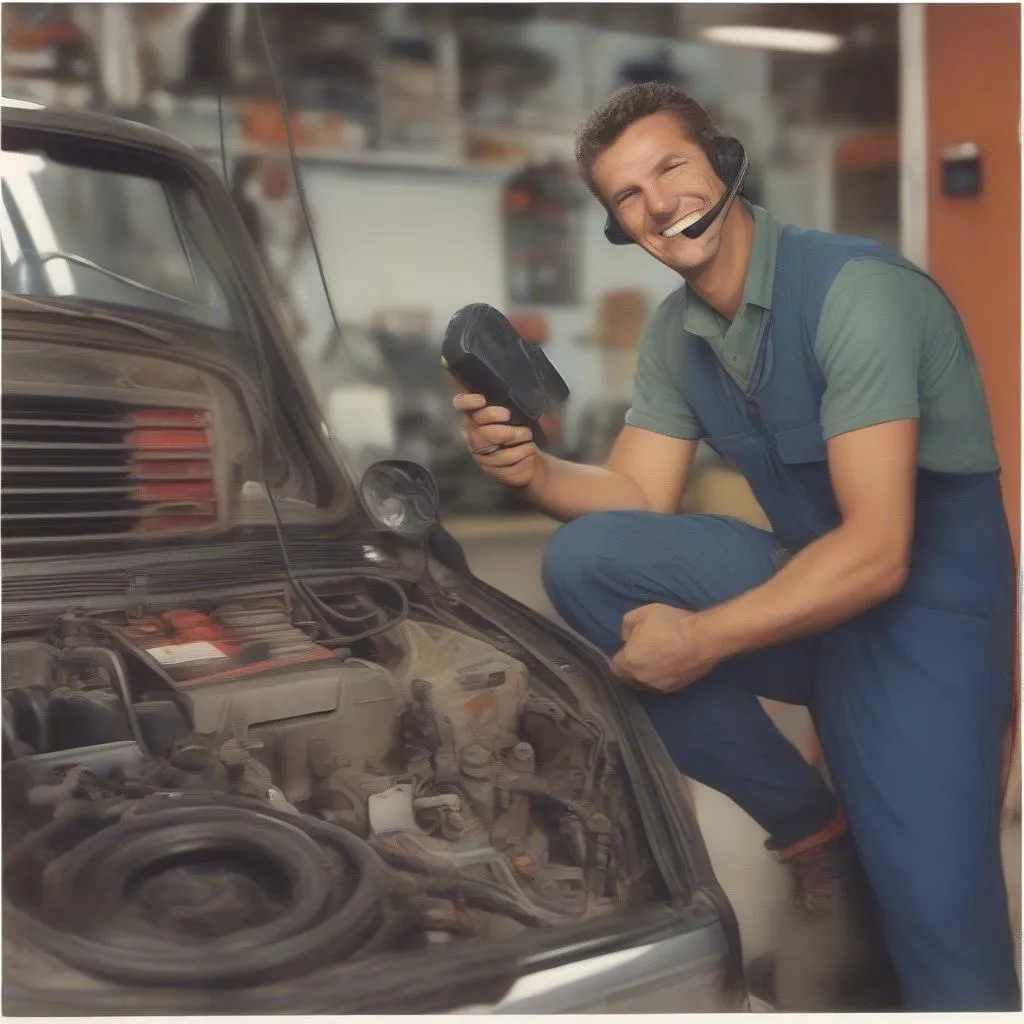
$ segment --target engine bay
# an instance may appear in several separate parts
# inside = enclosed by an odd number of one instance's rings
[[[317,614],[294,589],[160,610],[61,615],[43,635],[8,637],[3,644],[4,932],[7,982],[44,971],[49,985],[253,988],[357,958],[553,927],[644,904],[656,896],[660,882],[639,821],[612,728],[502,631],[465,623],[403,585],[401,611],[343,644],[325,634]],[[331,603],[335,621],[372,621],[373,597],[358,582]]]

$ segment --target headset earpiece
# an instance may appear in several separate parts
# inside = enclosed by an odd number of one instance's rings
[[[742,168],[745,154],[744,147],[735,137],[721,135],[713,138],[710,143],[709,150],[709,158],[715,173],[727,187],[731,186]]]
[[[634,240],[627,233],[614,216],[609,212],[607,216],[604,232],[606,239],[613,244],[618,245],[624,245],[633,244]]]

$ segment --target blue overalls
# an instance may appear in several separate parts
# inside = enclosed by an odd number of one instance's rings
[[[943,1011],[1017,1010],[1021,1008],[1000,852],[1000,770],[1004,734],[1011,714],[1014,590],[1013,554],[997,473],[957,476],[921,470],[917,480],[915,531],[908,582],[896,597],[814,637],[739,656],[675,695],[642,693],[640,699],[681,772],[730,796],[783,848],[822,829],[836,814],[836,796],[772,724],[756,696],[808,705],[865,871],[880,905],[886,937],[908,1009]],[[763,583],[792,553],[839,525],[819,416],[824,383],[812,346],[825,294],[845,261],[867,257],[911,267],[897,254],[866,241],[786,227],[778,251],[771,319],[748,394],[744,394],[702,339],[684,333],[688,372],[679,384],[710,445],[745,476],[772,525],[772,534],[725,516],[681,516],[627,511],[594,513],[564,525],[553,537],[544,558],[544,586],[563,619],[611,656],[619,648],[622,616],[633,607],[657,601],[698,611]]]

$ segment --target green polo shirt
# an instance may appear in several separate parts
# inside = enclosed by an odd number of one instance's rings
[[[919,419],[918,467],[948,473],[988,472],[998,468],[986,398],[970,342],[952,305],[933,281],[911,270],[868,258],[845,263],[828,290],[813,347],[826,382],[820,411],[825,438],[884,422],[908,418]],[[766,211],[754,205],[754,238],[741,303],[733,322],[728,321],[683,286],[667,297],[653,313],[640,339],[632,405],[626,423],[674,438],[697,439],[701,429],[680,391],[682,368],[680,334],[684,330],[706,339],[722,365],[745,391],[749,386],[771,307],[776,258],[782,225]]]

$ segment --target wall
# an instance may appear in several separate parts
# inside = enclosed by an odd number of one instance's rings
[[[458,308],[472,302],[486,302],[507,310],[502,249],[501,198],[503,178],[496,174],[456,173],[393,173],[308,166],[303,169],[303,178],[333,299],[342,322],[366,324],[379,309],[392,307],[429,309],[438,346],[447,321]],[[679,284],[677,277],[638,249],[610,245],[603,237],[604,216],[598,202],[588,200],[583,223],[582,306],[575,308],[546,308],[551,335],[549,354],[581,402],[603,393],[601,351],[583,340],[592,332],[601,293],[611,288],[638,287],[647,291],[654,305]]]
[[[1014,4],[938,4],[926,6],[928,204],[928,267],[958,306],[976,350],[986,386],[1003,473],[1004,495],[1019,554],[1020,526],[1020,351],[1021,344],[1020,7]],[[940,155],[945,148],[963,142],[977,142],[982,152],[983,189],[979,197],[952,199],[940,194]]]

